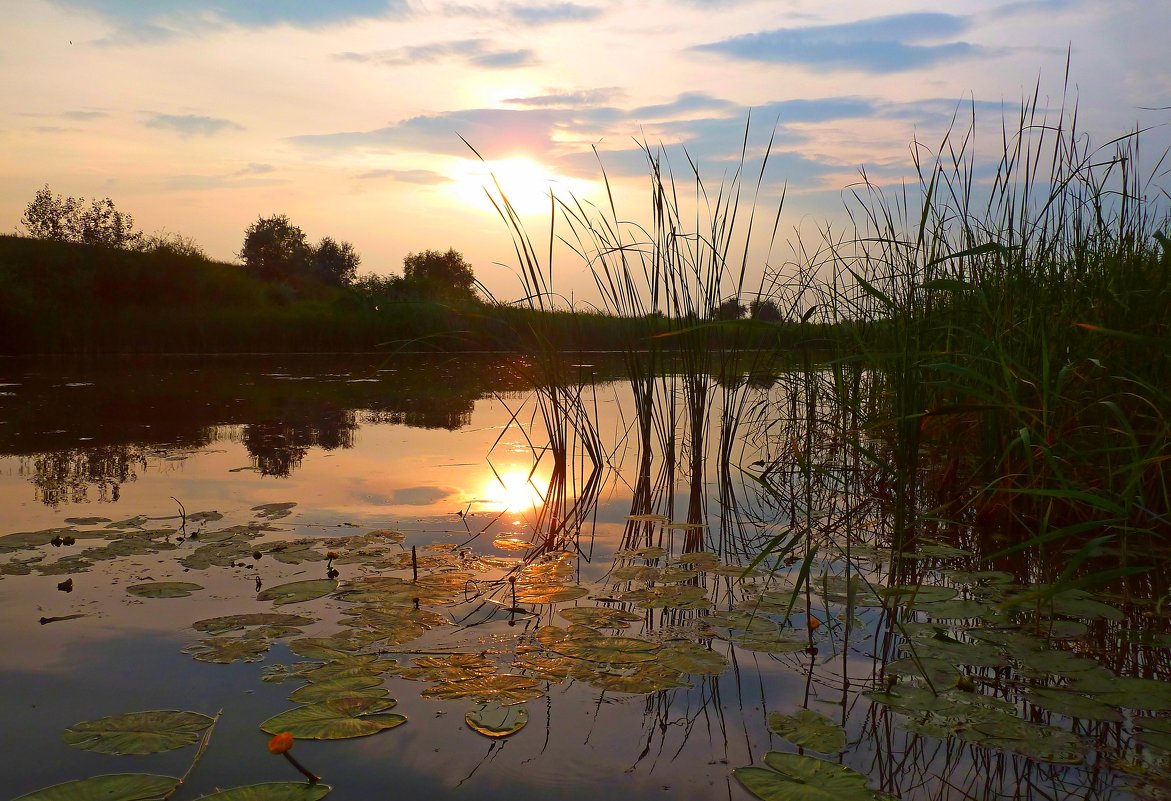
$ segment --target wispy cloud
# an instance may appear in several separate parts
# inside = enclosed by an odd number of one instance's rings
[[[254,175],[259,175],[268,174],[273,172],[277,169],[271,164],[252,162],[233,174],[237,176]]]
[[[505,12],[510,19],[521,24],[531,26],[541,26],[562,23],[588,22],[596,19],[604,13],[603,9],[566,2],[561,3],[538,3],[507,6]]]
[[[784,28],[738,36],[698,46],[694,50],[742,60],[789,64],[827,69],[860,70],[882,73],[906,71],[987,53],[987,49],[955,39],[972,26],[968,16],[923,12],[870,18],[848,23]]]
[[[314,27],[364,18],[377,18],[403,15],[409,12],[408,0],[331,0],[327,3],[316,0],[249,0],[245,2],[230,2],[226,0],[153,0],[149,4],[138,0],[49,0],[56,5],[72,10],[86,11],[98,15],[115,25],[117,32],[103,44],[116,44],[136,42],[154,42],[216,29],[228,25],[257,28],[286,24],[302,27]]]
[[[612,87],[573,91],[553,92],[548,94],[532,96],[507,98],[502,101],[506,104],[527,107],[559,107],[566,108],[593,107],[619,99],[625,95],[624,90]]]
[[[359,174],[355,177],[360,180],[388,180],[396,182],[423,185],[435,185],[450,182],[448,177],[432,171],[420,169],[401,170],[391,169],[374,169]]]
[[[185,137],[198,136],[212,136],[229,131],[239,131],[244,130],[243,126],[226,119],[197,115],[184,115],[154,114],[145,122],[145,126],[149,128],[176,132]]]
[[[536,57],[533,51],[526,49],[498,49],[490,39],[473,38],[409,46],[388,50],[338,53],[333,56],[339,60],[393,67],[414,65],[421,63],[433,63],[446,60],[459,60],[472,65],[493,69],[515,68],[535,63]]]

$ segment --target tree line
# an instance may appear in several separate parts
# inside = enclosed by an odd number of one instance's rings
[[[443,252],[431,250],[408,254],[404,259],[402,276],[356,275],[362,259],[353,244],[326,235],[314,246],[301,228],[282,213],[259,218],[247,227],[239,255],[245,270],[261,281],[296,285],[311,281],[339,287],[350,287],[373,303],[407,299],[477,300],[477,283],[471,265],[454,248]],[[168,231],[147,235],[135,228],[133,216],[117,209],[110,197],[88,201],[84,198],[56,195],[46,184],[24,209],[20,223],[31,238],[146,252],[157,252],[211,261],[205,252],[191,239]]]

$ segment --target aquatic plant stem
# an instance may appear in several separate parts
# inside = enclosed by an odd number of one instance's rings
[[[207,749],[212,734],[216,724],[222,715],[224,710],[221,709],[213,716],[211,724],[207,728],[191,763],[176,785],[166,794],[162,797],[161,801],[167,801],[175,795],[181,787],[183,787]]]
[[[315,784],[320,781],[320,778],[314,774],[305,767],[286,750],[283,755],[290,764],[306,777],[309,784]]]

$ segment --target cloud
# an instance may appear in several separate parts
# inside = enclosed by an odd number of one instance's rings
[[[150,4],[137,0],[51,0],[54,4],[68,9],[86,11],[97,15],[116,25],[116,34],[102,43],[113,44],[128,42],[158,41],[231,25],[252,28],[268,27],[285,24],[301,27],[314,27],[344,22],[356,19],[401,16],[409,11],[408,0],[277,0],[248,0],[244,2],[230,2],[226,0],[151,0]]]
[[[21,112],[20,116],[36,118],[64,119],[75,121],[88,121],[101,118],[105,118],[110,116],[109,112],[100,110],[75,110],[69,111],[52,113],[40,112]]]
[[[585,22],[595,20],[604,13],[602,9],[573,3],[561,2],[563,3],[514,5],[506,8],[506,13],[509,18],[518,23],[529,26],[540,26],[571,22]]]
[[[243,126],[226,119],[196,115],[185,115],[153,114],[145,124],[149,128],[178,132],[182,137],[201,136],[212,136],[227,131],[234,131],[244,130]]]
[[[488,157],[499,158],[518,153],[536,156],[550,153],[553,129],[566,121],[566,114],[558,110],[469,109],[430,115],[420,115],[376,130],[298,136],[292,138],[292,142],[301,146],[334,150],[361,148],[394,152],[420,152],[459,156],[470,155],[468,148],[461,140],[460,135]]]
[[[377,180],[388,179],[396,182],[423,185],[435,185],[449,182],[449,178],[441,174],[432,171],[420,169],[403,170],[387,169],[375,169],[360,174],[355,177],[360,180]]]
[[[612,87],[573,91],[559,92],[535,96],[506,98],[502,102],[512,105],[528,107],[562,107],[566,108],[589,107],[610,102],[624,95],[624,90]]]
[[[638,107],[628,113],[631,117],[643,122],[664,118],[675,118],[681,115],[702,112],[722,111],[734,107],[733,103],[705,93],[695,92],[687,92],[679,95],[674,101],[668,103]]]
[[[236,176],[268,174],[274,172],[276,168],[271,164],[251,162],[245,167],[235,173]]]
[[[697,46],[694,50],[750,61],[790,64],[827,69],[860,70],[882,73],[901,72],[930,66],[937,63],[987,54],[987,50],[963,41],[945,41],[927,44],[911,44],[953,39],[968,30],[972,24],[969,18],[953,14],[921,12],[871,18],[848,23],[784,28],[733,37],[725,40]]]
[[[339,60],[393,67],[414,65],[421,63],[433,63],[446,60],[461,60],[469,64],[491,69],[515,68],[535,63],[535,53],[529,49],[509,50],[494,49],[492,41],[480,38],[472,38],[404,47],[391,50],[337,53],[333,57]]]

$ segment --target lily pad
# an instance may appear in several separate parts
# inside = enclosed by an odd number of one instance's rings
[[[792,716],[772,712],[768,717],[768,728],[782,738],[795,745],[825,754],[833,754],[842,751],[846,744],[846,733],[842,727],[827,717],[808,709],[802,709]]]
[[[539,688],[540,682],[534,678],[510,674],[495,674],[488,676],[481,676],[458,682],[445,682],[429,688],[420,693],[423,697],[447,700],[472,699],[482,703],[492,701],[507,705],[515,704],[541,697],[544,693]]]
[[[674,642],[666,646],[660,651],[656,661],[660,664],[678,672],[699,675],[721,675],[728,666],[728,661],[720,653],[692,642]]]
[[[396,713],[385,712],[397,703],[392,699],[347,697],[299,707],[278,714],[260,724],[260,730],[273,735],[288,731],[296,738],[325,740],[344,739],[368,736],[406,723],[407,718]]]
[[[1048,711],[1074,718],[1120,723],[1124,719],[1117,709],[1102,701],[1073,692],[1048,688],[1035,688],[1026,695],[1026,700]]]
[[[381,698],[387,695],[387,691],[382,686],[382,679],[376,676],[353,676],[332,678],[308,684],[296,690],[289,696],[289,700],[302,704],[310,704],[322,702],[335,698],[360,696]]]
[[[169,751],[195,743],[202,732],[212,724],[212,718],[195,712],[168,710],[157,710],[122,714],[77,723],[65,730],[63,737],[67,744],[83,749],[111,755],[140,755]]]
[[[330,792],[332,788],[328,785],[318,783],[310,784],[306,782],[267,782],[225,790],[201,797],[196,801],[318,801]]]
[[[331,594],[337,587],[337,581],[330,579],[314,579],[287,583],[264,589],[256,595],[258,601],[272,601],[275,606],[297,603],[316,599]]]
[[[734,777],[753,795],[765,801],[874,801],[887,797],[867,788],[864,776],[844,766],[807,756],[770,751],[765,757],[767,768],[752,767],[738,768],[733,771]]]
[[[312,618],[297,615],[274,613],[253,613],[223,616],[196,621],[191,627],[198,631],[214,634],[221,634],[240,629],[258,626],[288,626],[297,627],[310,625],[317,621]]]
[[[21,796],[13,801],[160,801],[170,795],[181,782],[178,778],[147,774],[110,774],[62,783]]]
[[[598,629],[614,628],[619,629],[627,628],[632,623],[643,619],[643,616],[617,608],[584,606],[564,609],[559,611],[558,615],[571,623],[589,626]]]
[[[126,592],[137,597],[150,598],[176,598],[190,596],[193,592],[204,589],[201,585],[188,582],[150,582],[126,587]]]
[[[527,724],[529,717],[527,709],[521,705],[505,706],[493,701],[479,704],[465,714],[465,721],[472,730],[482,735],[492,738],[502,738],[516,733]]]

